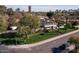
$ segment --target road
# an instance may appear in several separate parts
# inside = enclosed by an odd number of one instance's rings
[[[3,45],[0,45],[0,52],[7,53],[52,53],[53,52],[52,48],[57,47],[67,42],[72,35],[79,35],[79,32],[77,32],[71,35],[66,36],[61,38],[60,39],[49,42],[45,43],[41,45],[36,46],[28,48],[9,48]]]

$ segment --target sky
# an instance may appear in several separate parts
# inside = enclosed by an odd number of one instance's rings
[[[56,9],[63,10],[74,9],[78,9],[79,7],[79,5],[31,5],[32,12],[33,11],[37,11],[35,12],[40,11],[46,11],[44,12],[51,11],[55,11]],[[23,10],[28,11],[28,5],[6,5],[8,9],[9,8],[13,8],[14,10],[18,8],[20,8],[20,10]]]

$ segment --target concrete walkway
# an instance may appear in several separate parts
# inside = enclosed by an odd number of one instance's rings
[[[7,45],[9,46],[4,45],[0,45],[0,51],[2,52],[6,51],[4,52],[16,52],[14,53],[18,52],[22,52],[33,53],[37,52],[37,53],[41,52],[39,53],[43,52],[41,53],[45,52],[43,53],[52,52],[52,48],[55,47],[59,46],[68,41],[68,38],[72,36],[73,35],[79,34],[79,29],[77,30],[76,30],[72,32],[68,33],[58,36],[45,40],[37,43],[32,44],[20,45]]]

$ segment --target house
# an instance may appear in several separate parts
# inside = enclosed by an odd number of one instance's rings
[[[51,20],[47,17],[46,16],[42,16],[41,18],[40,16],[41,22],[41,26],[42,28],[51,29],[58,29],[57,24],[56,22]]]

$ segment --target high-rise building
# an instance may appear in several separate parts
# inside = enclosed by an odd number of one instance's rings
[[[28,12],[31,12],[31,6],[28,6]]]

